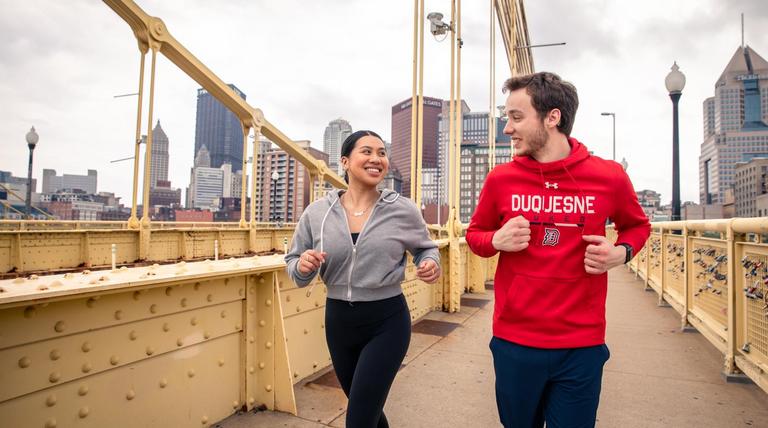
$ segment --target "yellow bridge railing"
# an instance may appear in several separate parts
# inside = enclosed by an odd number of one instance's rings
[[[653,231],[646,245],[629,264],[629,268],[651,289],[659,295],[659,305],[669,305],[680,314],[682,328],[694,327],[724,355],[724,374],[729,378],[737,379],[744,375],[768,392],[768,245],[764,240],[764,234],[768,233],[768,218],[737,219],[653,223]]]

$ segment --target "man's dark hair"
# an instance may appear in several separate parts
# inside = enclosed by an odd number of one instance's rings
[[[353,133],[347,137],[341,145],[340,154],[341,157],[349,157],[356,145],[357,141],[363,137],[368,136],[372,136],[384,141],[377,133],[369,130],[358,130]],[[343,177],[346,183],[349,183],[348,173],[346,171]]]
[[[558,130],[566,136],[570,136],[578,107],[578,98],[577,91],[574,85],[561,79],[557,74],[549,72],[539,72],[532,74],[514,77],[505,81],[503,87],[504,93],[524,88],[532,100],[532,104],[540,119],[545,118],[548,113],[554,109],[560,110],[561,118],[557,126]]]

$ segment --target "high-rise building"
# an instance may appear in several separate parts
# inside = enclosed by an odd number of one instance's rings
[[[166,134],[162,128],[159,119],[153,131],[153,136],[151,156],[150,181],[150,189],[158,187],[158,181],[167,182],[168,180],[169,154],[169,140]]]
[[[64,174],[58,177],[55,170],[51,169],[43,169],[43,186],[42,193],[55,193],[60,190],[79,190],[89,194],[97,194],[97,171],[89,169],[87,175]]]
[[[340,154],[341,146],[344,141],[352,132],[352,127],[347,121],[339,117],[338,119],[331,121],[325,129],[323,144],[323,150],[328,156],[328,161],[330,169],[340,174],[342,174],[340,163]]]
[[[490,170],[488,160],[489,153],[488,138],[488,113],[471,113],[464,116],[464,141],[461,146],[460,163],[459,198],[460,202],[459,209],[460,220],[464,223],[468,223],[477,205],[484,181]],[[495,151],[496,165],[511,162],[513,154],[508,135],[497,134]],[[497,117],[497,125],[502,121]],[[485,131],[481,131],[484,126]]]
[[[408,98],[392,107],[391,114],[391,145],[390,160],[402,175],[403,196],[411,197],[410,193],[411,157],[411,133],[412,99]],[[431,168],[437,167],[438,159],[439,117],[442,111],[443,101],[437,98],[423,97],[423,142],[422,167]]]
[[[724,204],[725,192],[734,185],[736,163],[746,162],[753,158],[768,156],[768,85],[768,62],[758,55],[751,47],[747,46],[738,48],[715,84],[715,95],[703,101],[703,121],[704,139],[699,160],[700,200],[701,204]]]
[[[449,101],[444,101],[438,124],[439,131],[438,142],[438,172],[437,193],[439,201],[443,204],[448,204],[448,182],[449,178],[448,174],[449,150]],[[470,109],[466,102],[462,100],[460,105],[463,116],[470,113]]]
[[[227,162],[231,164],[235,172],[242,169],[243,136],[240,122],[237,117],[206,90],[198,88],[195,139],[195,154],[197,154],[202,146],[206,146],[210,154],[210,166],[217,169]],[[233,84],[228,84],[234,93],[245,100],[247,96]]]
[[[186,208],[213,210],[216,208],[215,200],[223,196],[224,173],[224,169],[210,167],[210,157],[204,144],[198,151],[195,157],[195,162],[190,174],[190,185],[187,190]]]
[[[749,162],[740,162],[736,164],[734,172],[734,191],[735,217],[755,217],[760,215],[756,202],[758,197],[764,194],[768,193],[768,157],[752,158]]]
[[[262,208],[256,212],[261,221],[272,221],[297,222],[310,200],[311,187],[309,173],[301,163],[281,149],[274,147],[269,147],[258,157],[264,162],[260,162],[261,202],[257,205]],[[328,155],[322,151],[312,148],[308,140],[294,142],[307,151],[315,158],[328,162]],[[277,172],[277,180],[273,182],[272,177],[273,172]]]

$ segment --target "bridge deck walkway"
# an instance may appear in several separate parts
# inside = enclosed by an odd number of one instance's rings
[[[768,395],[753,384],[726,383],[722,376],[722,356],[703,336],[695,332],[680,332],[680,316],[671,308],[657,306],[657,294],[643,291],[643,284],[624,268],[617,268],[609,273],[608,318],[607,342],[612,355],[605,368],[597,427],[768,427]],[[488,343],[491,336],[492,290],[484,295],[464,295],[460,314],[432,313],[415,326],[410,350],[391,391],[385,410],[392,427],[499,427],[495,405],[493,368]],[[222,428],[268,427],[344,427],[345,396],[335,384],[335,374],[331,373],[296,386],[299,416],[273,412],[262,412],[235,415],[219,423]]]

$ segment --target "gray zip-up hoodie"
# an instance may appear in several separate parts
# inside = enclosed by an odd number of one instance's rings
[[[411,253],[417,266],[427,258],[433,259],[439,266],[440,260],[438,247],[430,238],[425,224],[418,209],[412,201],[391,190],[382,191],[357,239],[357,244],[353,245],[345,211],[339,199],[344,190],[334,190],[325,197],[309,205],[302,215],[296,228],[289,253],[285,257],[287,272],[299,287],[304,287],[314,279],[317,271],[303,276],[297,269],[302,252],[311,249],[327,253],[319,272],[328,289],[328,298],[350,301],[369,301],[385,299],[400,294],[407,259],[405,250]]]

